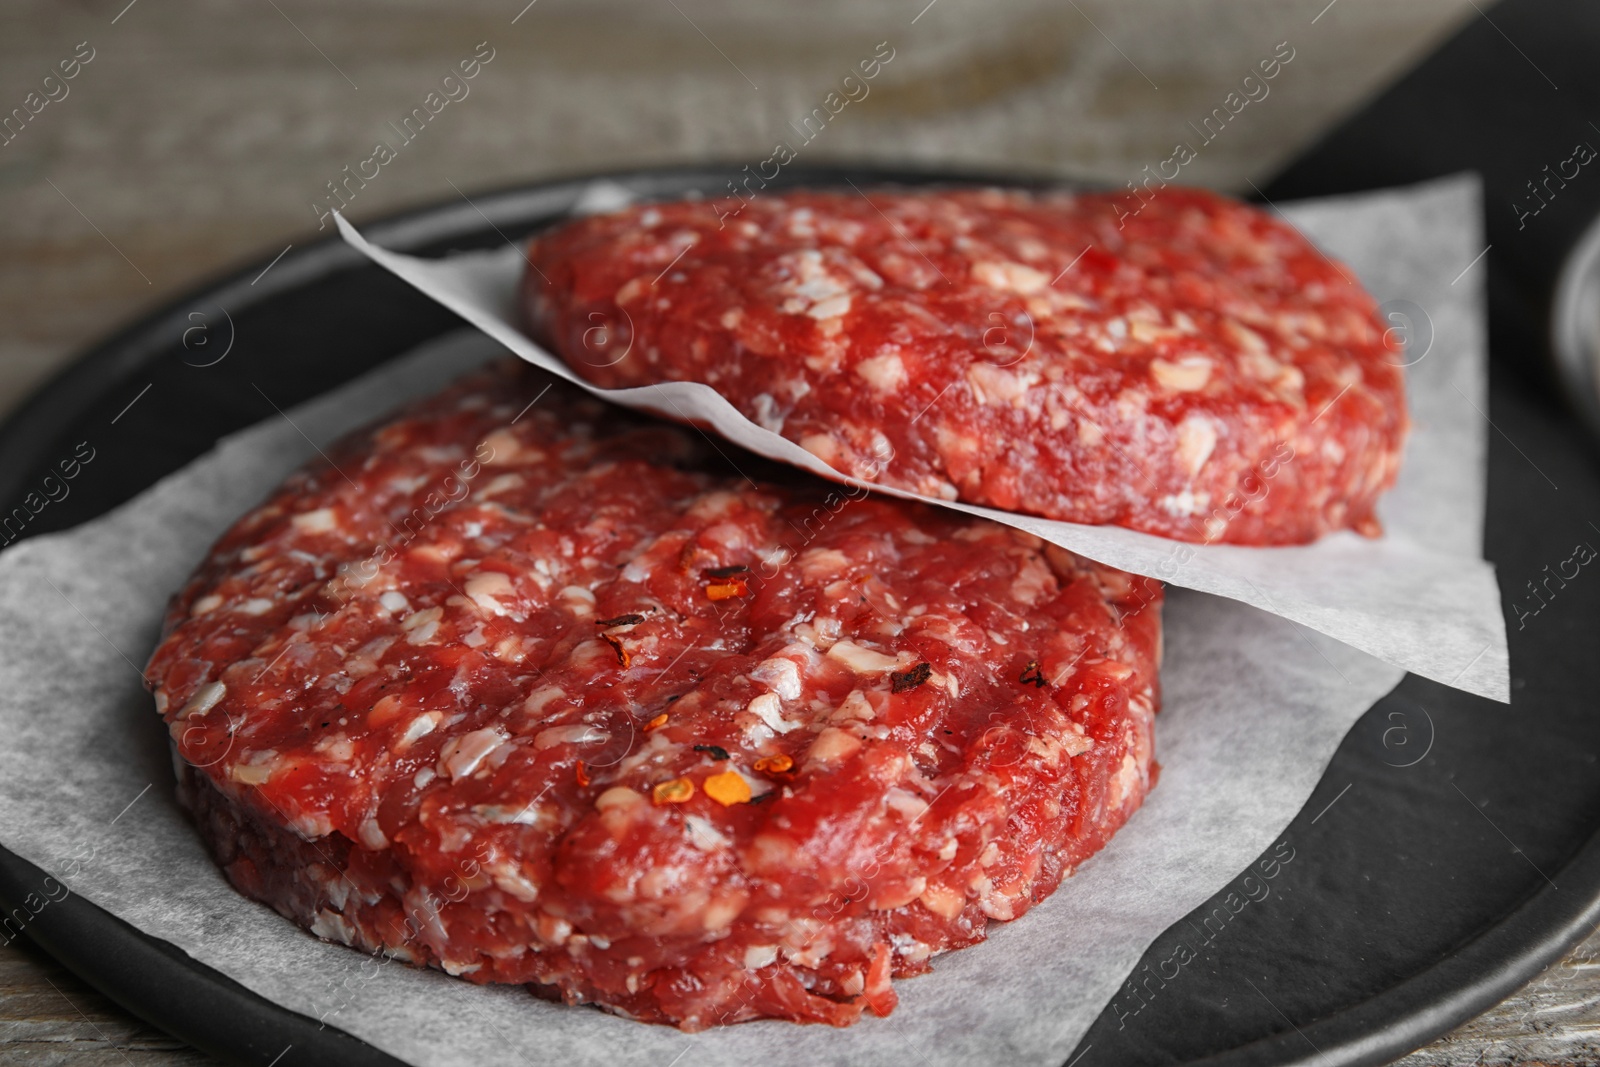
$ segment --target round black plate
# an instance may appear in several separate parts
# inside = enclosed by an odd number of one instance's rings
[[[1412,676],[1368,713],[1346,738],[1305,810],[1283,836],[1295,853],[1273,883],[1273,896],[1241,911],[1210,939],[1194,934],[1222,900],[1213,900],[1157,939],[1131,980],[1074,1053],[1079,1067],[1127,1063],[1381,1063],[1426,1041],[1507,994],[1590,930],[1600,912],[1600,849],[1591,838],[1600,820],[1600,718],[1591,707],[1600,667],[1582,621],[1600,616],[1600,569],[1548,587],[1544,607],[1521,628],[1510,614],[1514,701],[1510,709]],[[80,523],[127,499],[206,450],[219,436],[274,414],[251,381],[285,407],[316,395],[461,324],[458,320],[331,238],[260,263],[167,308],[80,359],[0,427],[0,497],[6,514],[76,442],[89,438],[101,453],[65,501],[49,506],[27,529],[29,535]],[[126,1008],[226,1061],[261,1065],[292,1044],[284,1063],[391,1064],[395,1061],[357,1040],[277,1007],[75,896],[34,918],[27,933],[73,970]],[[1493,383],[1488,548],[1509,598],[1528,598],[1525,582],[1542,581],[1584,542],[1600,545],[1600,479],[1565,414],[1496,372]],[[587,180],[553,182],[446,203],[365,228],[375,243],[419,255],[497,246],[563,216]],[[738,167],[610,175],[643,198],[717,193]],[[784,171],[783,185],[961,182],[971,176],[856,169]],[[15,903],[43,877],[39,870],[0,849],[0,901]],[[1200,953],[1168,979],[1179,940]]]

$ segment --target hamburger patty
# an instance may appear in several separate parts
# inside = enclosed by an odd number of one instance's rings
[[[1090,562],[1001,525],[740,463],[763,480],[745,478],[695,433],[619,411],[513,363],[477,373],[386,423],[349,436],[230,528],[173,603],[147,676],[179,757],[180,793],[233,884],[321,936],[482,982],[528,983],[537,993],[692,1030],[761,1016],[844,1025],[895,1005],[891,978],[927,971],[933,955],[982,940],[988,921],[1017,919],[1106,841],[1140,804],[1155,775],[1151,744],[1160,638],[1160,585]]]
[[[1127,195],[978,191],[761,194],[728,222],[708,201],[651,204],[573,222],[532,241],[523,294],[528,327],[585,379],[607,388],[682,379],[710,384],[753,421],[799,444],[842,473],[928,495],[1087,524],[1113,524],[1187,541],[1261,545],[1306,542],[1341,528],[1376,536],[1375,499],[1394,482],[1407,426],[1401,359],[1388,347],[1371,296],[1288,224],[1250,206],[1197,190],[1164,188],[1131,215]]]

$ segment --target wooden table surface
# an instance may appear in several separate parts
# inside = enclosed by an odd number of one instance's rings
[[[1122,181],[1159,159],[1259,61],[1287,41],[1295,56],[1270,88],[1186,169],[1186,180],[1235,190],[1264,178],[1351,107],[1404,69],[1464,19],[1481,17],[1472,0],[1254,0],[1128,1],[820,0],[798,5],[712,0],[458,0],[454,3],[284,0],[9,0],[0,13],[0,115],[35,106],[46,89],[57,97],[0,139],[0,415],[94,339],[220,271],[313,239],[328,183],[358,165],[462,58],[491,54],[464,98],[452,102],[357,194],[346,212],[356,222],[415,204],[550,175],[673,162],[757,162],[883,41],[893,54],[865,98],[849,105],[801,150],[801,161],[925,162]],[[0,951],[0,1064],[208,1064],[208,1058],[132,1018],[21,939]],[[1402,1061],[1408,1065],[1600,1061],[1600,936],[1488,1014]],[[66,86],[42,80],[73,57],[89,56]]]

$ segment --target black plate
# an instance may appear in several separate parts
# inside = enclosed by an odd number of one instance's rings
[[[1273,883],[1274,896],[1241,912],[1171,981],[1149,978],[1220,902],[1214,900],[1158,939],[1137,971],[1142,1001],[1121,997],[1084,1038],[1075,1063],[1374,1063],[1400,1054],[1491,1005],[1573,944],[1600,915],[1600,848],[1590,839],[1600,821],[1600,718],[1590,706],[1600,670],[1581,622],[1600,612],[1600,572],[1572,579],[1521,632],[1511,617],[1515,701],[1510,709],[1412,676],[1368,713],[1348,735],[1307,807],[1284,835],[1296,854]],[[0,431],[0,497],[7,511],[78,441],[89,439],[101,453],[66,500],[41,512],[27,534],[68,527],[101,513],[202,453],[221,435],[273,414],[251,381],[285,407],[325,391],[461,323],[332,239],[292,250],[260,277],[265,260],[164,310],[88,354],[39,392]],[[294,1063],[391,1064],[396,1061],[357,1040],[278,1007],[74,896],[30,922],[29,936],[109,997],[164,1029],[229,1062],[264,1065],[291,1043]],[[1548,400],[1506,386],[1497,370],[1493,382],[1488,545],[1510,596],[1572,554],[1575,541],[1600,539],[1588,520],[1600,517],[1600,480],[1566,418]],[[563,215],[585,181],[561,181],[447,203],[366,228],[380,245],[419,254],[495,246]],[[645,198],[720,191],[737,167],[610,176]],[[961,182],[962,175],[853,170],[786,170],[783,184]],[[41,880],[43,872],[0,849],[0,901],[15,903]]]

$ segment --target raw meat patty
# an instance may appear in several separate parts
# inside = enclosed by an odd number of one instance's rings
[[[528,325],[588,381],[610,388],[684,379],[710,384],[754,421],[798,443],[840,472],[944,499],[957,499],[1079,523],[1114,524],[1192,542],[1299,543],[1345,527],[1376,536],[1375,500],[1394,480],[1407,427],[1400,356],[1388,346],[1370,295],[1289,225],[1255,208],[1206,192],[1165,187],[1133,215],[1131,195],[971,191],[760,194],[733,217],[711,201],[653,204],[573,222],[533,241],[523,295]]]
[[[1159,652],[1160,585],[1087,561],[997,524],[835,487],[773,464],[779,479],[752,482],[727,466],[696,432],[635,417],[515,365],[475,374],[389,423],[349,437],[231,528],[174,602],[147,675],[176,749],[183,797],[234,885],[322,936],[483,982],[530,983],[538,993],[692,1030],[761,1016],[843,1025],[896,1003],[889,979],[929,970],[931,956],[984,939],[986,922],[1018,918],[1110,837],[1140,804],[1155,772],[1150,750]]]

